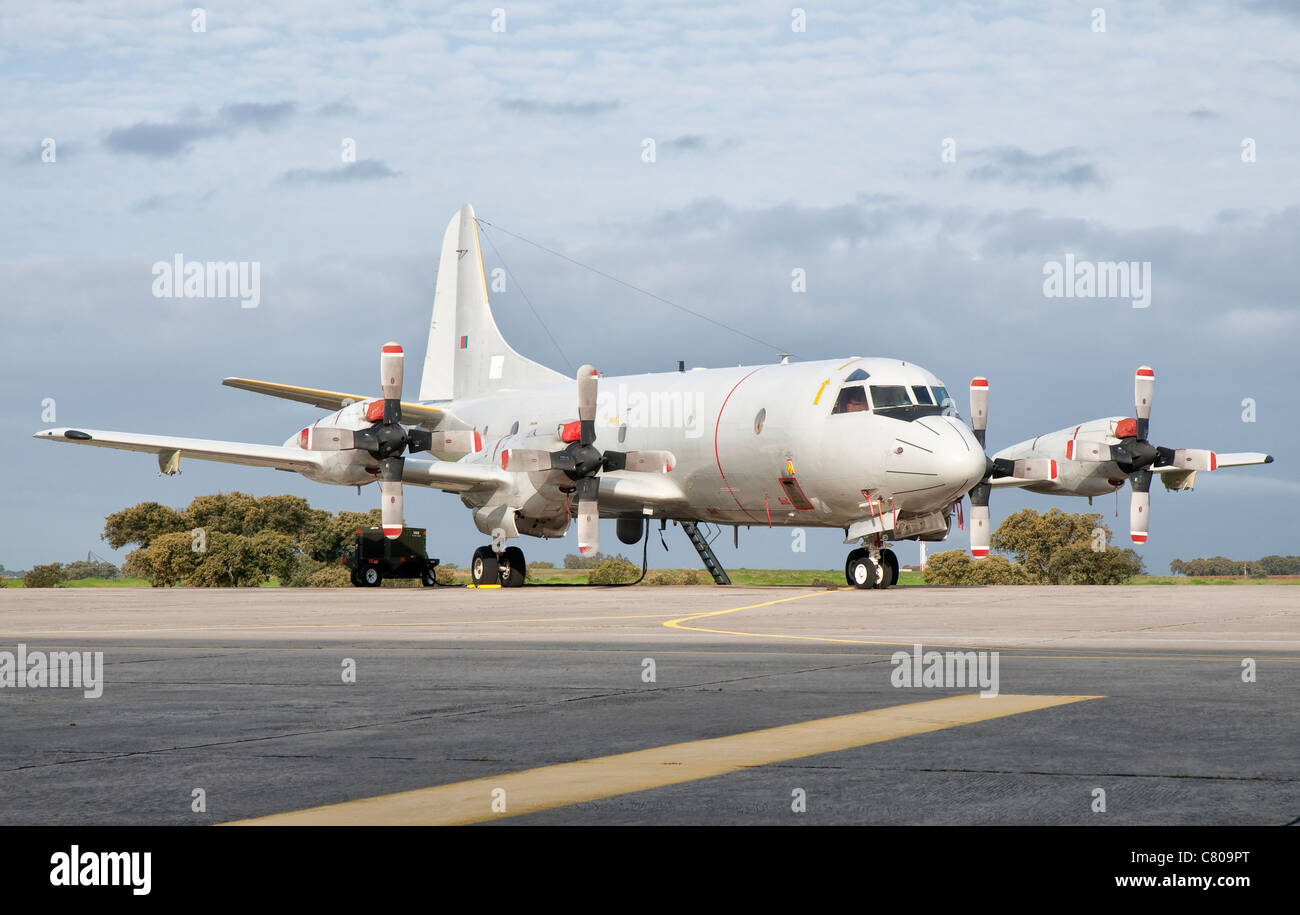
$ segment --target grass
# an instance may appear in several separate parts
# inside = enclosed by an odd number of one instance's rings
[[[121,578],[115,579],[87,578],[59,583],[58,587],[67,588],[150,588],[149,580],[141,578]],[[13,588],[23,588],[24,584],[22,578],[16,579],[4,579],[4,587]]]
[[[826,581],[845,588],[843,570],[805,570],[749,569],[727,569],[733,585],[759,587],[812,586]],[[1130,580],[1129,584],[1185,586],[1208,585],[1300,585],[1300,576],[1275,576],[1267,578],[1251,578],[1239,576],[1203,577],[1140,575]],[[587,585],[589,571],[553,568],[531,570],[527,583],[535,585]],[[110,579],[88,578],[60,583],[59,588],[150,588],[148,580],[141,578],[126,578]],[[921,572],[900,572],[898,586],[917,586],[925,583]],[[470,574],[468,569],[457,568],[445,570],[452,573],[456,584],[468,584]],[[0,587],[23,588],[23,579],[0,579]],[[281,587],[277,578],[262,583],[259,587]],[[701,567],[700,572],[704,584],[710,583],[707,573]],[[411,580],[410,587],[419,586],[418,580]]]
[[[1263,578],[1253,578],[1241,576],[1226,576],[1202,577],[1140,575],[1131,579],[1128,584],[1143,585],[1174,585],[1178,586],[1197,585],[1295,585],[1300,584],[1300,576],[1274,576]]]

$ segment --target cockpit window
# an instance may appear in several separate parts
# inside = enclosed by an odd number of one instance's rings
[[[885,408],[910,405],[911,401],[908,396],[906,387],[901,385],[870,385],[872,403],[875,409],[879,410]]]
[[[852,412],[859,412],[868,410],[868,404],[865,389],[860,385],[845,387],[840,391],[831,414],[836,414]]]
[[[869,373],[861,369],[856,369],[845,378],[845,382],[862,381],[869,378]]]
[[[928,389],[923,385],[914,385],[912,390],[918,404],[925,405],[932,405],[934,402]]]
[[[952,400],[945,386],[935,385],[932,388],[936,403],[941,406],[949,407],[955,410],[956,405]]]

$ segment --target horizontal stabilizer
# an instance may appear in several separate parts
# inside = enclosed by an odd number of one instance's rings
[[[308,404],[330,410],[338,410],[357,402],[378,399],[374,397],[235,377],[223,379],[223,385],[256,393]],[[419,424],[434,428],[444,415],[440,408],[402,401],[401,406],[403,421],[409,424]]]

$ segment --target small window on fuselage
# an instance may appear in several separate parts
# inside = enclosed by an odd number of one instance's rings
[[[933,405],[934,403],[928,388],[923,385],[914,385],[912,390],[918,404],[925,405]]]
[[[831,414],[868,411],[869,410],[865,389],[860,385],[845,387],[840,391]]]
[[[869,374],[865,371],[861,369],[856,369],[845,378],[844,382],[863,381],[869,378]]]
[[[872,405],[874,409],[878,410],[891,407],[912,405],[908,396],[906,387],[902,385],[870,385]]]

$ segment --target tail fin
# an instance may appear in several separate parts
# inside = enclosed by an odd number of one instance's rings
[[[493,318],[490,307],[475,216],[472,207],[466,204],[451,220],[444,236],[436,283],[435,298],[419,397],[424,402],[471,397],[495,391],[553,384],[569,379],[520,355],[505,342]]]

